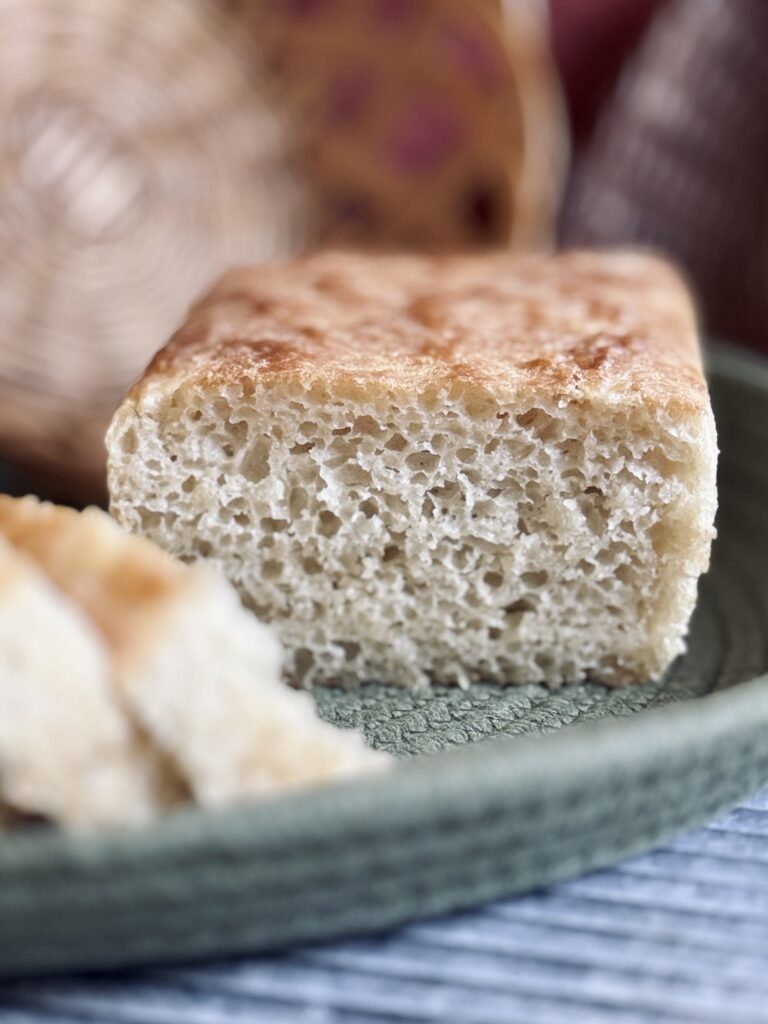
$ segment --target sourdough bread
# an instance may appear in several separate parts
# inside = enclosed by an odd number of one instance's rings
[[[323,252],[282,265],[231,271],[197,306],[118,409],[107,436],[112,513],[121,524],[187,561],[206,561],[222,569],[257,615],[275,627],[287,651],[286,675],[294,683],[353,683],[371,678],[412,687],[484,679],[507,683],[597,680],[612,684],[658,677],[681,650],[714,533],[716,438],[690,296],[676,273],[660,259],[641,253],[574,252],[548,257],[488,256],[432,258]]]
[[[15,813],[43,816],[71,826],[146,822],[165,804],[165,793],[155,760],[125,714],[112,683],[111,662],[106,644],[82,610],[53,585],[33,562],[0,537],[0,797],[11,822]]]

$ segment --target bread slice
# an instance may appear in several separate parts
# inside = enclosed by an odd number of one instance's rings
[[[338,730],[317,718],[311,698],[288,689],[279,681],[280,647],[273,634],[243,609],[234,590],[211,568],[184,566],[142,539],[126,536],[105,512],[93,508],[80,513],[27,498],[18,500],[0,496],[0,533],[41,567],[53,582],[83,609],[107,645],[122,699],[159,749],[173,761],[199,803],[219,804],[294,786],[305,785],[385,765],[388,759],[366,748],[359,734]],[[54,674],[62,657],[58,655],[47,671]]]
[[[715,509],[716,438],[690,297],[673,269],[646,254],[573,252],[549,257],[488,256],[431,258],[325,252],[279,266],[231,271],[197,307],[118,409],[107,435],[112,512],[121,524],[187,560],[207,559],[224,569],[250,607],[276,627],[287,651],[287,675],[297,683],[378,679],[408,686],[482,679],[508,683],[596,680],[615,683],[654,678],[682,651],[699,575],[708,567]]]
[[[0,821],[12,820],[20,814],[41,815],[71,826],[146,822],[163,807],[164,795],[155,764],[120,705],[112,685],[110,661],[105,643],[80,608],[53,587],[33,562],[0,538],[0,801]]]

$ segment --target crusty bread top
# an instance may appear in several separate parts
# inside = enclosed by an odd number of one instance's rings
[[[661,259],[642,253],[574,252],[542,257],[499,253],[477,256],[422,257],[321,252],[285,264],[232,270],[191,311],[184,325],[157,356],[131,394],[132,402],[186,382],[215,393],[228,384],[294,385],[332,389],[335,394],[372,398],[382,390],[443,394],[446,387],[486,389],[497,397],[534,399],[538,392],[573,399],[652,402],[678,415],[701,410],[708,403],[691,300],[677,273]]]
[[[52,581],[76,599],[114,650],[119,655],[135,641],[137,617],[143,622],[154,619],[159,608],[167,605],[181,588],[185,567],[161,550],[141,539],[126,534],[101,510],[94,508],[78,513],[73,509],[42,502],[31,496],[21,499],[0,495],[0,534],[43,566]]]

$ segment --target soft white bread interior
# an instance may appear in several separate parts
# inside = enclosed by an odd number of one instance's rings
[[[0,797],[9,811],[42,816],[73,826],[118,823],[139,823],[149,820],[164,804],[164,790],[154,760],[122,709],[112,683],[111,660],[105,643],[82,609],[57,590],[33,562],[0,537]]]
[[[28,499],[0,498],[0,533],[43,570],[53,583],[82,609],[106,645],[121,699],[158,749],[172,762],[198,802],[214,805],[295,786],[312,784],[386,765],[389,759],[368,749],[359,735],[334,728],[317,717],[312,700],[283,686],[279,679],[280,647],[273,634],[243,609],[234,591],[212,568],[187,568],[142,539],[126,536],[107,514],[93,508],[81,513]]]
[[[642,681],[659,675],[681,650],[714,533],[716,438],[690,297],[676,273],[659,258],[634,253],[570,253],[540,258],[496,254],[480,257],[431,258],[319,253],[288,264],[230,272],[196,308],[119,408],[108,434],[111,509],[118,522],[186,560],[208,560],[222,568],[252,610],[275,626],[287,652],[287,678],[305,684],[377,679],[409,686],[483,679],[503,682]]]

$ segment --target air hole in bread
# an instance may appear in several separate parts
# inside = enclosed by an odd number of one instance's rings
[[[224,428],[229,435],[237,442],[241,444],[247,440],[248,434],[248,422],[244,420],[230,421],[232,420],[225,421]]]
[[[322,510],[319,515],[318,533],[325,537],[332,537],[338,532],[342,524],[339,517],[329,510]]]
[[[246,453],[240,465],[240,471],[244,478],[256,484],[268,477],[270,469],[269,457],[270,443],[266,438],[260,437],[253,441],[250,448]]]
[[[403,451],[408,447],[408,443],[401,433],[397,432],[389,438],[385,444],[385,448],[392,451]]]
[[[150,531],[158,527],[162,520],[162,516],[159,512],[150,510],[144,507],[138,506],[137,511],[143,529]]]
[[[123,452],[130,455],[135,454],[137,450],[137,437],[135,431],[129,428],[122,436],[120,442],[120,447]]]
[[[297,681],[305,679],[310,672],[314,664],[315,659],[311,650],[305,647],[301,647],[296,650],[293,662],[294,671]]]
[[[376,437],[380,435],[382,431],[380,424],[371,416],[364,415],[356,417],[354,421],[354,430],[356,434],[368,435]]]
[[[526,587],[535,588],[541,587],[548,582],[549,575],[546,571],[542,570],[541,571],[525,572],[521,575],[520,580]]]
[[[336,641],[337,646],[343,650],[345,659],[348,661],[354,661],[359,657],[361,650],[360,644],[355,642],[340,641]]]

